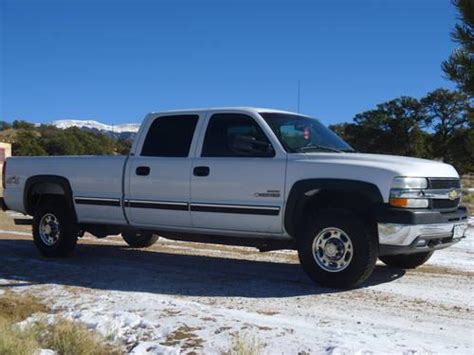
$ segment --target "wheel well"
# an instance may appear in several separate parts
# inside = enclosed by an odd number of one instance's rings
[[[63,198],[68,207],[70,207],[74,213],[75,218],[75,212],[72,197],[72,192],[69,183],[65,178],[53,176],[49,177],[33,177],[28,179],[25,185],[24,204],[26,212],[30,215],[34,215],[41,201],[49,197]]]
[[[364,185],[355,185],[350,188],[345,188],[341,186],[322,187],[306,190],[297,195],[289,196],[292,200],[287,204],[291,207],[286,211],[285,222],[285,226],[289,234],[295,237],[299,227],[304,225],[303,220],[309,214],[317,214],[318,211],[328,209],[341,209],[349,211],[362,220],[370,229],[373,233],[377,233],[374,212],[377,206],[383,201],[378,190],[364,188]]]
[[[336,190],[323,190],[310,198],[306,203],[304,209],[304,216],[308,213],[313,213],[325,209],[342,209],[350,211],[355,215],[366,223],[373,223],[373,204],[368,197],[361,193],[352,191]]]

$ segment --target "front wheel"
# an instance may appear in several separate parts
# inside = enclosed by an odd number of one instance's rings
[[[385,264],[390,267],[395,267],[407,269],[413,269],[423,264],[428,261],[431,256],[432,256],[433,252],[423,252],[425,253],[406,254],[398,255],[394,255],[380,256],[379,259]]]
[[[377,255],[377,243],[375,237],[366,230],[363,222],[349,211],[336,209],[330,210],[329,209],[307,217],[306,223],[299,234],[297,242],[299,258],[303,268],[312,280],[323,286],[339,288],[352,288],[358,286],[370,276],[375,266]]]
[[[122,237],[129,246],[133,248],[145,248],[151,246],[158,240],[159,236],[151,232],[143,231],[137,232],[123,232]]]

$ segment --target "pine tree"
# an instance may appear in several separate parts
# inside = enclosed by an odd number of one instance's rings
[[[454,29],[451,33],[451,39],[460,46],[454,50],[449,59],[442,63],[442,68],[446,74],[447,78],[456,82],[459,88],[472,98],[474,97],[474,0],[453,0],[453,4],[458,8],[460,22],[455,25]]]

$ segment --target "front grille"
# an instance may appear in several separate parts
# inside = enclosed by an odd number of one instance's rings
[[[460,202],[460,199],[453,200],[445,199],[433,199],[432,202],[432,208],[435,209],[452,209],[457,208]]]
[[[456,178],[429,178],[429,190],[441,190],[448,191],[452,189],[458,189],[461,187],[460,180]],[[451,210],[456,209],[459,205],[460,199],[451,200],[446,198],[447,199],[435,199],[431,200],[431,208],[437,210]]]
[[[460,180],[458,179],[453,179],[433,178],[429,178],[429,187],[432,189],[445,189],[456,188],[460,188]]]

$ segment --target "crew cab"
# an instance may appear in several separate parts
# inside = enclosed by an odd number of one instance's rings
[[[13,157],[8,159],[4,173],[4,208],[33,216],[33,240],[40,252],[47,257],[69,256],[85,231],[101,238],[120,233],[129,245],[134,248],[151,246],[160,236],[165,238],[256,247],[263,251],[282,249],[296,249],[303,268],[313,280],[324,286],[345,288],[358,286],[370,276],[378,258],[390,267],[413,268],[425,263],[435,250],[449,247],[463,238],[467,225],[467,210],[460,205],[461,193],[459,175],[452,166],[439,162],[407,157],[358,153],[316,119],[296,113],[267,109],[245,108],[217,108],[153,113],[147,114],[128,156]]]

